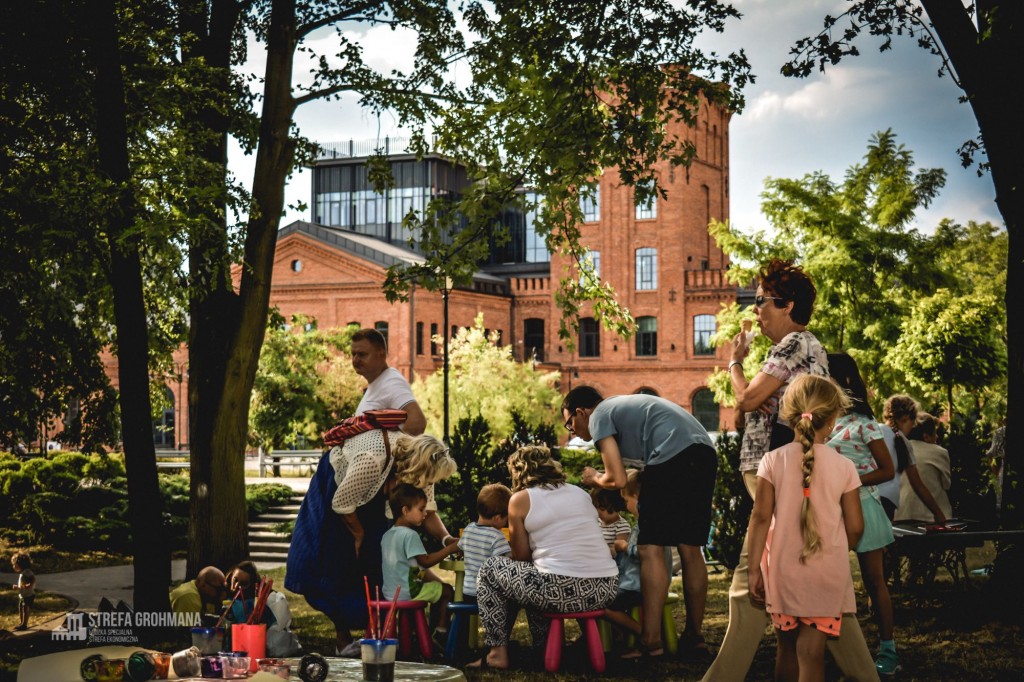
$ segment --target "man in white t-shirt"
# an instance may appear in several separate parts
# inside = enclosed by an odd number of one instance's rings
[[[399,372],[387,365],[387,344],[383,335],[375,329],[361,329],[353,335],[351,349],[353,369],[368,381],[368,385],[356,411],[357,416],[369,410],[382,409],[404,409],[408,414],[407,420],[401,427],[402,431],[413,436],[423,434],[426,424],[426,419],[412,392],[408,382]]]

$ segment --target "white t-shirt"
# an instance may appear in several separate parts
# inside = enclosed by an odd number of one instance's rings
[[[411,402],[415,402],[415,398],[407,380],[396,369],[388,367],[372,382],[368,385],[354,415],[360,415],[369,410],[386,409],[402,409]]]
[[[596,578],[618,576],[618,569],[605,544],[597,513],[587,492],[573,484],[564,484],[555,488],[527,487],[531,506],[523,522],[528,533],[534,566],[542,573],[582,578]]]
[[[882,430],[884,439],[893,461],[893,465],[896,470],[894,478],[877,485],[878,492],[883,497],[887,499],[898,508],[900,501],[900,483],[903,470],[899,469],[899,463],[896,451],[896,439],[900,437],[907,446],[908,454],[908,466],[916,464],[913,447],[910,443],[902,434],[898,434],[887,424],[882,424]]]

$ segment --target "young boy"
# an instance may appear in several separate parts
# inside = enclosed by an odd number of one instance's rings
[[[28,553],[21,552],[13,555],[12,560],[12,567],[15,572],[19,573],[18,582],[11,586],[19,591],[19,608],[20,624],[15,627],[15,631],[24,631],[28,629],[28,620],[35,596],[35,587],[36,579],[33,571],[31,558]]]
[[[637,546],[639,523],[631,528],[627,538],[616,538],[613,546],[615,551],[619,553],[619,583],[616,598],[605,610],[605,617],[615,625],[637,636],[641,631],[641,625],[630,616],[630,610],[642,604],[640,578],[640,562]],[[638,501],[640,490],[640,470],[628,469],[626,483],[621,492],[621,497],[624,501],[627,510],[638,519]]]
[[[591,493],[591,499],[598,513],[601,529],[612,556],[618,560],[619,551],[615,548],[616,542],[620,540],[624,542],[628,541],[631,531],[628,521],[621,517],[620,512],[625,509],[623,498],[619,491],[610,489],[596,488]]]
[[[508,540],[501,529],[508,526],[508,508],[511,491],[507,486],[500,484],[488,484],[480,490],[477,500],[478,519],[476,523],[471,523],[464,529],[458,544],[464,555],[465,573],[463,589],[463,598],[465,602],[476,603],[477,576],[483,563],[490,557],[509,554],[511,550]]]
[[[396,524],[383,535],[382,543],[383,598],[390,600],[396,588],[400,586],[399,600],[417,600],[429,602],[438,608],[430,608],[430,622],[434,629],[434,640],[442,649],[446,641],[448,624],[447,605],[454,597],[454,590],[429,569],[446,557],[459,551],[458,543],[450,543],[438,551],[428,554],[416,529],[421,526],[427,515],[427,496],[420,488],[407,484],[399,484],[390,495],[389,504]]]

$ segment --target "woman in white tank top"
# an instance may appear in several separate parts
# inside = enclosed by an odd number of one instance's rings
[[[587,491],[567,483],[560,463],[552,458],[548,448],[541,446],[525,446],[513,453],[508,461],[513,493],[509,503],[509,519],[511,556],[492,557],[483,564],[478,577],[477,598],[489,652],[485,658],[468,667],[509,668],[508,638],[520,607],[526,609],[534,647],[544,647],[549,622],[541,615],[546,612],[579,612],[605,608],[616,596],[619,571],[605,545],[596,510]]]

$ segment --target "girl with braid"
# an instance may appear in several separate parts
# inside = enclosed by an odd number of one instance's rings
[[[824,679],[824,656],[826,640],[839,637],[843,613],[856,613],[849,555],[864,531],[859,493],[860,481],[854,464],[825,443],[836,421],[848,408],[850,401],[831,379],[804,373],[791,382],[784,395],[780,416],[794,427],[794,442],[768,452],[758,465],[755,501],[747,537],[751,560],[749,572],[750,600],[757,606],[767,609],[777,633],[776,680],[807,682]]]

